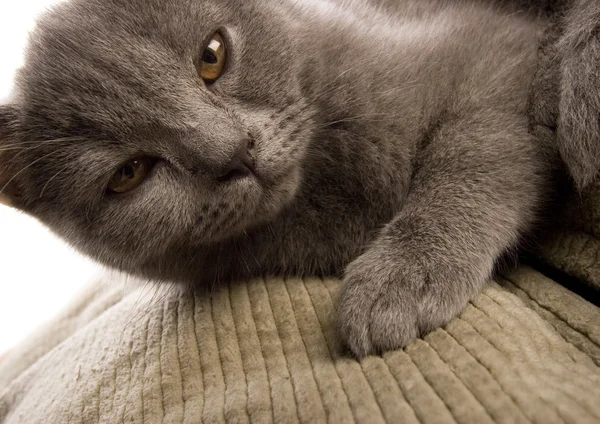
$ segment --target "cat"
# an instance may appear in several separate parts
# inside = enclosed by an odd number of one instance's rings
[[[562,166],[561,152],[581,187],[589,182],[596,162],[578,158],[578,149],[599,148],[595,140],[574,149],[531,131],[529,94],[538,68],[538,47],[553,18],[541,13],[515,13],[514,4],[469,0],[75,0],[59,5],[42,17],[29,42],[25,63],[17,77],[14,98],[0,109],[0,179],[3,201],[37,218],[77,249],[111,267],[154,280],[171,280],[209,289],[222,282],[268,275],[338,275],[344,277],[336,309],[340,343],[358,358],[400,347],[453,319],[483,288],[502,254],[514,248],[534,223],[552,189],[552,174]],[[551,97],[538,96],[538,111],[560,108]],[[581,134],[564,128],[566,138]],[[553,131],[553,122],[539,124]]]

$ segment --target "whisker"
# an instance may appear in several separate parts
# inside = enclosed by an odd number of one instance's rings
[[[42,189],[39,196],[38,195],[38,199],[42,198],[45,191],[49,184],[59,175],[63,172],[67,170],[71,165],[70,163],[55,173],[45,184]]]
[[[356,101],[351,104],[354,106],[367,105],[390,95],[414,88],[422,87],[427,85],[420,83],[407,83],[379,92],[371,92],[369,98],[360,100],[360,102]],[[333,92],[341,86],[335,85],[336,80],[346,74],[351,68],[339,74],[332,82],[325,85],[326,89],[322,90],[319,94],[311,99],[307,102],[303,102],[299,105],[300,107],[286,118],[288,121],[294,118],[301,113],[327,95]],[[284,111],[286,111],[290,108],[285,108]],[[390,114],[384,116],[394,116]]]
[[[33,161],[28,165],[23,168],[9,179],[0,190],[1,194],[15,178],[34,165],[40,161],[56,153],[56,151],[54,151],[40,157]]]
[[[48,144],[54,144],[58,143],[72,141],[91,142],[93,141],[79,136],[73,136],[69,137],[65,137],[53,139],[27,140],[20,141],[12,143],[2,144],[2,150],[16,148],[30,145],[34,148]]]

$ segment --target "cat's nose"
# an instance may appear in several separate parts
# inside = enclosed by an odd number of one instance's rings
[[[234,153],[227,164],[224,165],[219,171],[217,177],[219,181],[223,182],[239,178],[247,177],[253,175],[255,170],[254,166],[254,161],[249,151],[249,141],[245,139]]]

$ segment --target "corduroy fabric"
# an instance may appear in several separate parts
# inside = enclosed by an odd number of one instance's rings
[[[141,289],[125,292],[120,285],[92,291],[75,309],[47,327],[45,333],[12,352],[0,362],[0,421],[7,423],[93,423],[97,422],[242,423],[353,423],[479,423],[504,422],[573,423],[600,422],[600,309],[534,270],[524,266],[496,279],[457,319],[401,350],[358,361],[340,355],[331,326],[339,280],[314,278],[258,280],[231,285],[214,291],[211,297],[181,296],[172,290],[150,296]],[[63,331],[59,341],[51,332],[66,321],[79,323]],[[22,358],[33,347],[47,353]],[[77,312],[87,316],[78,321]]]
[[[539,255],[544,262],[573,276],[592,287],[600,295],[600,183],[593,183],[581,194],[573,194],[567,203],[565,210],[558,214],[554,230],[546,234]]]

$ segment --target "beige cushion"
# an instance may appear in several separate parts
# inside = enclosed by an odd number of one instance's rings
[[[599,291],[595,294],[600,294],[600,183],[596,183],[587,188],[582,195],[575,194],[569,199],[568,206],[557,221],[557,228],[545,235],[543,247],[540,252],[544,260],[553,266],[574,276]]]
[[[22,347],[16,349],[0,362],[0,421],[6,423],[129,422],[196,422],[361,423],[500,422],[600,422],[600,309],[530,268],[523,267],[494,282],[452,323],[403,349],[359,362],[339,355],[331,325],[339,282],[331,279],[256,280],[216,290],[211,297],[196,298],[178,295],[174,289],[152,294],[148,288],[125,292],[119,283],[90,291],[84,302]],[[59,343],[52,328],[61,329]]]

